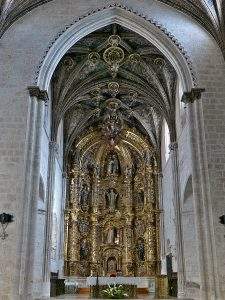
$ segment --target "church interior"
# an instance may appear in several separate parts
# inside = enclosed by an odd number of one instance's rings
[[[225,18],[225,3],[221,0],[89,0],[85,1],[59,0],[0,0],[0,93],[1,97],[0,122],[1,139],[0,150],[0,300],[83,299],[158,299],[225,300],[225,242],[224,238],[225,212],[224,202],[225,186]]]

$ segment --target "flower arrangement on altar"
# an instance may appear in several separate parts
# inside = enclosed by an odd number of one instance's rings
[[[106,298],[111,299],[121,299],[128,298],[128,294],[125,291],[123,286],[122,285],[118,285],[114,284],[113,286],[108,285],[108,288],[102,291],[102,293]]]

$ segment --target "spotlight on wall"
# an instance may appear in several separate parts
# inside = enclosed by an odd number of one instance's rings
[[[225,215],[223,215],[219,217],[219,221],[220,219],[219,223],[225,225]]]
[[[14,221],[13,217],[14,219],[13,215],[5,213],[1,213],[3,214],[0,214],[0,221],[2,228],[2,233],[0,235],[1,239],[4,239],[2,240],[7,239],[5,238],[9,235],[6,233],[6,229],[9,223],[10,223]]]

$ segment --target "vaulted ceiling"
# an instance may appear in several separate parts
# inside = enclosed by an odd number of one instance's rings
[[[171,64],[156,47],[139,35],[119,25],[112,24],[88,35],[75,44],[64,56],[57,67],[53,76],[52,85],[54,127],[56,132],[61,120],[63,119],[65,144],[68,152],[81,136],[96,130],[112,147],[116,144],[119,137],[123,135],[127,136],[128,132],[136,132],[147,139],[156,151],[160,150],[162,121],[166,119],[171,131],[175,128],[174,119],[177,85],[177,75]]]
[[[158,0],[181,11],[195,19],[199,23],[209,32],[212,34],[220,46],[225,56],[225,1],[221,0]],[[31,10],[36,7],[52,0],[0,0],[0,37],[13,22]]]

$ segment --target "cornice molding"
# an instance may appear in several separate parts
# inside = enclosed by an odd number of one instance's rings
[[[35,86],[30,86],[29,85],[28,90],[30,97],[35,97],[39,100],[44,101],[46,103],[47,103],[49,99],[47,91],[42,90],[41,91],[39,87]]]
[[[186,104],[194,103],[195,100],[199,100],[201,98],[201,94],[206,91],[205,90],[204,88],[193,88],[192,90],[188,92],[184,92],[182,97],[181,102],[185,103]]]

